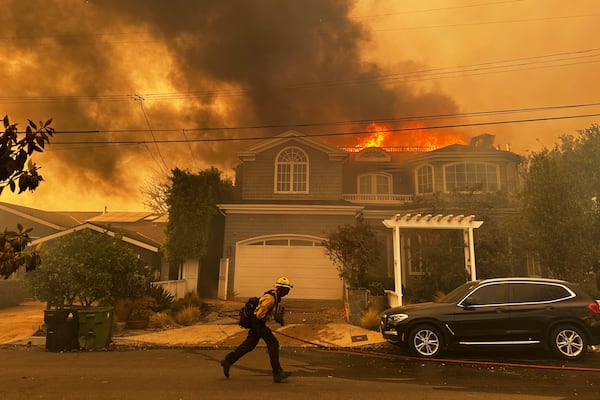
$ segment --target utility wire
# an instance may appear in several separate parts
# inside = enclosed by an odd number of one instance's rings
[[[376,122],[385,123],[396,123],[416,121],[446,120],[450,119],[505,115],[549,111],[566,110],[600,106],[600,102],[585,103],[536,107],[479,111],[464,113],[441,114],[429,115],[411,116],[396,118],[376,118]],[[220,127],[188,128],[153,129],[153,132],[163,133],[170,132],[177,132],[183,130],[187,132],[233,131],[240,130],[247,130],[279,128],[300,128],[365,124],[375,121],[372,119],[362,119],[358,120],[336,121],[323,121],[311,123],[281,124],[272,124],[252,125],[229,127],[224,126]],[[64,134],[88,134],[111,133],[144,133],[148,130],[140,129],[116,130],[59,130],[55,131],[55,135]]]
[[[421,13],[425,13],[457,9],[462,9],[471,8],[492,6],[509,3],[521,2],[524,0],[503,0],[505,1],[500,1],[483,3],[454,6],[425,9],[423,9],[400,11],[395,12],[393,11],[386,13],[370,15],[361,15],[354,17],[358,19],[375,18],[386,17],[394,15],[416,14]]]
[[[406,30],[430,29],[463,27],[485,25],[494,25],[510,23],[536,22],[543,21],[563,19],[581,18],[599,17],[600,14],[582,14],[580,15],[556,16],[549,17],[531,18],[508,20],[486,21],[479,22],[456,24],[435,25],[425,26],[403,27],[389,28],[371,29],[376,32],[390,32]]]
[[[133,100],[139,102],[140,106],[148,127],[149,132],[150,132],[155,146],[158,154],[162,163],[160,163],[153,157],[151,152],[149,148],[145,145],[152,158],[156,161],[163,174],[164,173],[167,174],[169,170],[162,155],[155,136],[150,124],[150,122],[144,108],[143,104],[144,98],[138,95],[134,95]]]
[[[600,113],[588,114],[564,116],[521,119],[501,121],[492,121],[472,123],[439,125],[418,127],[396,128],[385,129],[386,132],[402,132],[449,129],[469,127],[511,124],[558,120],[581,118],[596,117],[600,116]],[[175,139],[156,140],[156,143],[163,143],[174,144],[186,142],[220,142],[243,141],[273,139],[278,139],[277,137],[269,136],[255,136],[253,137],[206,138],[185,140]],[[91,145],[100,144],[104,145],[109,144],[119,145],[144,144],[149,142],[141,140],[130,140],[126,141],[70,142],[52,142],[53,145],[79,145],[84,144]],[[309,137],[326,137],[349,136],[372,134],[372,131],[362,131],[338,132],[334,132],[318,134],[306,134],[300,136]]]
[[[194,167],[194,168],[198,169],[198,166],[195,155],[191,147],[190,141],[189,140],[186,134],[186,130],[184,129],[182,129],[182,133],[186,143],[191,156]]]

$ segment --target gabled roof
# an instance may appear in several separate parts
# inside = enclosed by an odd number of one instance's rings
[[[331,146],[316,140],[307,135],[298,132],[293,130],[289,130],[274,137],[263,141],[250,147],[243,151],[237,153],[239,158],[244,161],[251,161],[255,159],[256,154],[272,148],[286,142],[292,141],[304,144],[315,149],[326,153],[330,159],[342,159],[347,157],[348,153],[336,147]]]
[[[8,203],[0,202],[0,211],[6,212],[22,219],[46,226],[52,229],[59,230],[78,225],[95,216],[101,214],[101,212],[55,212],[42,210]]]
[[[76,227],[70,228],[38,239],[31,242],[32,246],[42,243],[83,230],[88,229],[112,236],[119,234],[122,234],[122,240],[127,243],[155,252],[160,251],[160,244],[158,243],[150,244],[150,240],[139,237],[137,238],[131,237],[140,235],[132,235],[131,233],[121,229],[112,229],[108,227],[96,225],[92,223],[85,223]]]
[[[467,159],[475,158],[502,159],[513,159],[517,161],[522,160],[521,156],[515,153],[491,147],[483,147],[471,145],[453,144],[435,150],[415,155],[408,161],[412,163],[417,162],[421,162],[425,160],[442,159],[451,158],[457,160],[461,157]]]
[[[30,227],[34,226],[32,246],[79,230],[88,229],[107,233],[111,235],[122,234],[124,241],[157,253],[165,239],[165,226],[168,219],[163,216],[154,215],[150,212],[81,212],[47,211],[6,203],[0,202],[0,215],[5,214],[5,216],[17,221],[22,221],[25,225]]]

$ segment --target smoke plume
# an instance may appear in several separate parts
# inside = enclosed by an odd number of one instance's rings
[[[379,119],[419,115],[446,114],[458,111],[453,99],[436,92],[418,92],[407,84],[386,85],[380,78],[380,67],[363,59],[362,50],[369,46],[369,29],[350,17],[354,3],[349,0],[308,0],[298,1],[264,0],[125,0],[3,0],[0,80],[2,112],[23,126],[27,118],[37,121],[52,117],[57,134],[45,155],[36,157],[46,179],[40,188],[40,196],[60,202],[37,205],[41,208],[97,208],[103,198],[139,203],[139,188],[144,178],[157,174],[167,175],[175,167],[193,170],[214,166],[228,173],[236,163],[235,152],[254,143],[253,139],[273,136],[288,129],[318,135],[344,131],[360,131]],[[355,145],[356,137],[336,136],[330,143]],[[89,206],[64,203],[76,199],[89,199]],[[407,69],[415,65],[407,59]]]

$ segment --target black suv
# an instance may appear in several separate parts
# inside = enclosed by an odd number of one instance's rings
[[[455,289],[439,302],[414,304],[387,309],[381,315],[380,331],[385,339],[396,344],[407,346],[412,354],[422,357],[435,357],[445,348],[455,347],[543,345],[565,359],[573,360],[584,356],[588,345],[600,345],[600,301],[594,299],[574,284],[565,281],[539,278],[499,278],[467,282]]]

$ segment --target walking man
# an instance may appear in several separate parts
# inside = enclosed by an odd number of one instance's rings
[[[243,356],[254,349],[260,339],[263,339],[267,347],[268,352],[273,375],[274,382],[279,383],[289,377],[291,373],[282,370],[279,359],[279,343],[266,323],[273,317],[278,322],[283,325],[283,307],[280,307],[281,299],[288,294],[291,288],[293,287],[287,277],[281,277],[276,281],[275,290],[270,290],[264,293],[260,298],[253,316],[250,317],[251,323],[247,338],[233,351],[228,354],[221,362],[225,377],[229,378],[230,367]]]

